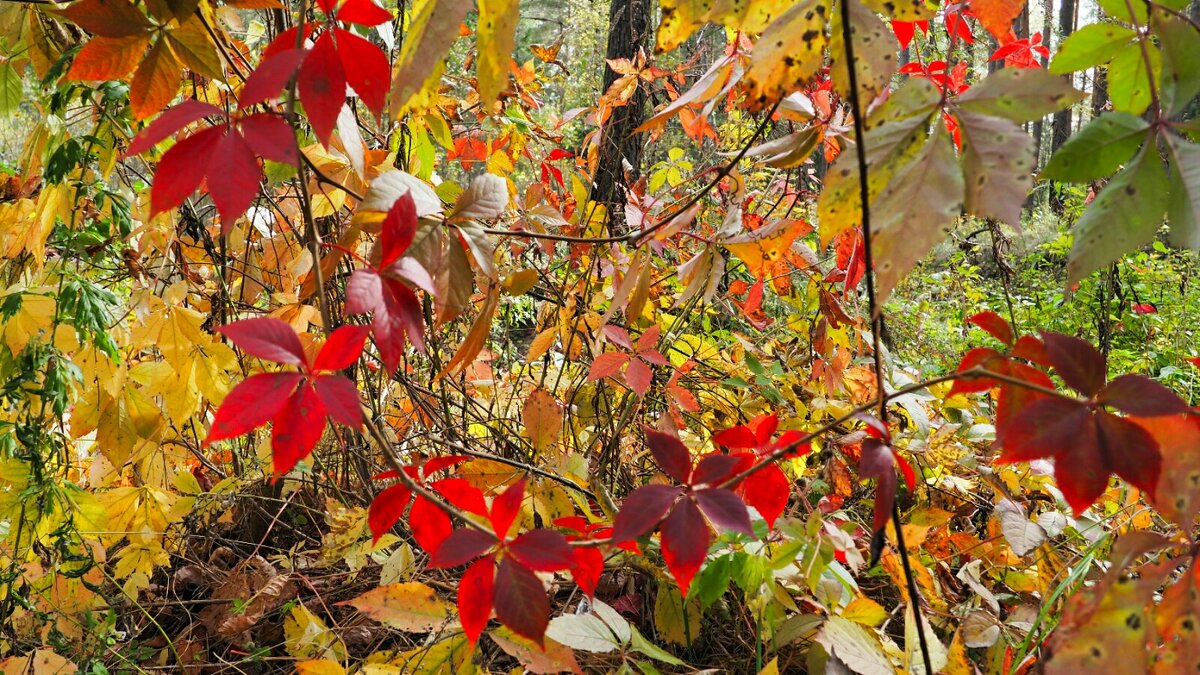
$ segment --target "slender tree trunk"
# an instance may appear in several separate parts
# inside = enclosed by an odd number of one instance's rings
[[[1035,161],[1039,170],[1043,165],[1044,133],[1044,118],[1041,118],[1033,123],[1033,135],[1035,143]],[[1049,46],[1052,39],[1052,26],[1053,0],[1044,0],[1043,5],[1043,22],[1042,26],[1043,44]],[[1045,65],[1048,65],[1048,58]]]
[[[627,105],[615,107],[600,131],[600,147],[592,193],[592,200],[605,206],[608,211],[608,227],[613,234],[623,233],[625,229],[624,215],[625,187],[639,175],[642,151],[641,138],[633,132],[644,120],[645,93],[639,83],[638,89]],[[606,59],[634,58],[639,50],[649,50],[649,0],[611,0],[609,32]],[[606,65],[601,94],[621,76]]]
[[[1054,114],[1051,141],[1051,153],[1055,152],[1071,137],[1072,121],[1072,109],[1069,107]],[[1059,35],[1060,40],[1064,40],[1072,34],[1075,28],[1076,0],[1062,0],[1060,8]],[[1063,209],[1063,204],[1059,195],[1052,193],[1051,205],[1055,212],[1061,214]]]

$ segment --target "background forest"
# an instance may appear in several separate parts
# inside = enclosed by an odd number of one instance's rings
[[[0,672],[554,673],[1184,673],[1200,668],[1200,530],[1200,315],[1200,2],[1184,0],[559,0],[0,0]]]

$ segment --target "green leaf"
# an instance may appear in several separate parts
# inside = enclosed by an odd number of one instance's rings
[[[1146,131],[1150,126],[1144,119],[1126,112],[1108,112],[1092,120],[1074,135],[1054,154],[1040,175],[1041,179],[1074,182],[1085,182],[1106,177],[1118,170],[1122,164],[1129,160],[1146,139]]]
[[[1108,92],[1114,110],[1128,112],[1139,115],[1146,110],[1151,101],[1151,74],[1147,70],[1146,63],[1141,44],[1133,42],[1117,52],[1108,68]],[[1162,64],[1162,57],[1157,47],[1147,43],[1145,54],[1149,59],[1153,79],[1158,82]]]
[[[1123,255],[1151,241],[1162,224],[1168,192],[1168,179],[1154,145],[1147,145],[1132,163],[1115,176],[1086,210],[1075,226],[1074,242],[1068,261],[1068,285],[1074,284],[1092,272],[1120,259]]]
[[[1100,5],[1106,14],[1131,24],[1144,25],[1147,19],[1147,3],[1143,0],[1098,0]]]
[[[1035,165],[1033,139],[1017,124],[1006,119],[976,114],[963,110],[957,114],[964,148],[962,158],[965,181],[965,195],[964,208],[969,212],[983,218],[994,218],[1019,229],[1021,208],[1032,184],[1032,175]]]
[[[1168,203],[1167,207],[1171,241],[1179,247],[1200,248],[1200,146],[1167,133],[1165,137],[1170,159],[1171,172]]]
[[[1162,54],[1162,73],[1158,81],[1160,89],[1159,94],[1164,110],[1168,116],[1173,116],[1183,111],[1200,92],[1200,60],[1196,56],[1198,34],[1195,28],[1178,18],[1157,10],[1152,16],[1153,33],[1158,37]]]
[[[21,75],[10,63],[5,63],[0,68],[0,115],[8,115],[17,109],[23,97],[23,87]]]
[[[1034,121],[1083,99],[1084,93],[1075,89],[1068,79],[1038,68],[1029,69],[1005,68],[992,73],[957,98],[956,102],[960,107],[974,112],[1002,117],[1018,122]]]
[[[1084,26],[1068,37],[1062,44],[1049,66],[1050,73],[1065,74],[1103,64],[1110,60],[1115,49],[1137,37],[1135,31],[1127,27],[1111,23],[1098,23]]]
[[[879,302],[883,302],[900,281],[932,247],[948,234],[962,209],[964,198],[964,181],[949,134],[940,125],[914,160],[902,170],[880,195],[872,207],[872,232]]]
[[[632,636],[631,647],[634,651],[671,665],[682,666],[686,666],[686,663],[662,649],[646,638],[634,627],[631,626]]]
[[[701,602],[702,607],[706,609],[711,606],[726,593],[730,584],[732,576],[732,554],[727,554],[717,558],[706,565],[698,577],[696,585],[697,595]]]

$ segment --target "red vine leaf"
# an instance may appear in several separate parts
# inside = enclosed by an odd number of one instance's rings
[[[472,645],[476,644],[491,615],[494,597],[495,562],[491,557],[479,560],[469,567],[459,581],[457,602],[459,617],[464,633]]]
[[[535,642],[541,647],[544,643],[544,634],[549,621],[550,607],[548,598],[541,582],[532,571],[514,561],[508,556],[500,561],[496,577],[496,586],[494,596],[494,603],[497,619],[516,633]]]
[[[681,594],[686,597],[691,581],[705,560],[711,539],[709,527],[696,503],[691,498],[681,500],[663,522],[661,529],[662,535],[662,549],[664,561],[679,585]]]

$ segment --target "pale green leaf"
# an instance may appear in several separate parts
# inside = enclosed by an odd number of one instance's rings
[[[8,62],[0,66],[0,115],[7,115],[16,111],[23,97],[23,85],[20,73]]]
[[[1068,284],[1074,284],[1089,274],[1118,260],[1124,255],[1151,241],[1162,224],[1168,192],[1168,179],[1154,146],[1146,146],[1132,163],[1115,176],[1088,207],[1074,228],[1074,244],[1068,260]]]
[[[1200,146],[1173,135],[1167,135],[1166,139],[1171,161],[1171,171],[1168,206],[1168,217],[1171,241],[1179,246],[1196,249],[1200,247]]]
[[[1064,41],[1048,67],[1051,73],[1065,74],[1107,63],[1112,57],[1115,50],[1135,38],[1136,34],[1131,28],[1111,23],[1097,23],[1084,26],[1073,33]]]
[[[1198,34],[1196,29],[1182,20],[1161,11],[1156,11],[1152,16],[1153,33],[1158,38],[1162,54],[1162,71],[1159,80],[1159,93],[1166,115],[1173,116],[1184,110],[1200,93],[1200,58],[1197,58]]]
[[[1128,161],[1145,141],[1149,124],[1141,118],[1125,112],[1108,112],[1094,119],[1072,136],[1067,141],[1053,156],[1039,177],[1048,180],[1084,182],[1106,177],[1117,171],[1124,162]]]
[[[679,666],[686,666],[686,663],[661,648],[646,638],[635,628],[631,628],[632,639],[631,640],[631,647],[634,651],[668,664]]]
[[[831,655],[836,657],[854,672],[863,675],[892,675],[896,672],[877,637],[864,627],[838,616],[831,616],[825,623],[815,639]]]
[[[1004,68],[989,75],[955,100],[959,106],[974,112],[1002,117],[1018,122],[1034,121],[1083,99],[1084,93],[1075,89],[1067,79],[1042,69]]]
[[[1148,57],[1154,80],[1158,81],[1162,64],[1161,54],[1155,46],[1147,44],[1144,53],[1141,44],[1132,43],[1117,51],[1108,68],[1108,92],[1114,110],[1140,115],[1150,105],[1152,97],[1152,88],[1151,75],[1146,66],[1146,58]]]
[[[1117,18],[1125,22],[1140,25],[1145,25],[1147,18],[1147,3],[1143,0],[1097,0],[1107,15]]]

